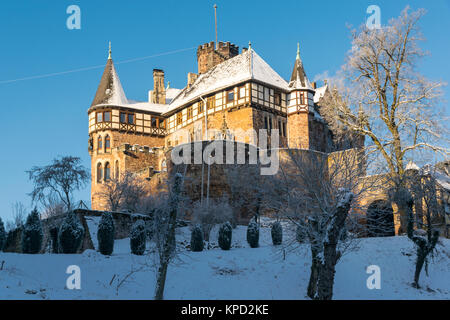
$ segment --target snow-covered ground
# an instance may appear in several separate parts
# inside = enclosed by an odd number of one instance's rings
[[[260,248],[251,249],[246,242],[246,228],[240,226],[233,230],[233,248],[229,251],[223,251],[211,243],[211,248],[202,252],[192,252],[183,248],[177,258],[169,268],[165,292],[165,299],[307,299],[306,294],[310,265],[307,245],[300,245],[295,248],[274,247],[271,243],[270,230],[267,226],[261,229]],[[115,250],[112,256],[103,256],[92,249],[77,255],[52,254],[32,255],[9,253],[0,253],[0,282],[0,299],[151,299],[154,293],[155,269],[152,255],[136,256],[130,254],[129,239],[115,241]],[[442,239],[438,254],[429,267],[429,277],[423,271],[420,282],[423,288],[418,290],[411,287],[415,255],[413,244],[405,237],[361,239],[358,250],[344,255],[337,267],[333,299],[450,299],[450,240]],[[67,277],[66,270],[69,265],[78,265],[81,270],[81,290],[65,289]],[[367,278],[366,267],[370,265],[378,265],[381,269],[381,289],[369,290],[366,285]],[[177,229],[177,237],[180,249],[189,243],[190,236],[189,227]],[[210,237],[215,240],[218,232],[216,228]]]

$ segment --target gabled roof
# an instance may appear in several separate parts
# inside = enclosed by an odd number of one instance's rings
[[[314,91],[314,90],[309,81],[304,70],[303,64],[301,59],[300,56],[299,44],[298,43],[297,54],[296,59],[291,77],[289,84],[289,86],[291,90],[296,89],[305,89]]]
[[[108,57],[108,59],[95,96],[93,101],[91,107],[98,105],[121,105],[128,104],[128,101],[126,97],[115,68],[111,57]]]
[[[248,50],[232,58],[227,60],[212,68],[205,73],[200,75],[194,83],[189,88],[185,88],[174,98],[169,106],[169,111],[173,110],[197,99],[201,96],[205,96],[218,90],[238,84],[250,80],[255,80],[287,91],[289,88],[287,82],[266,63],[253,49],[249,48]]]
[[[318,103],[319,102],[321,98],[323,98],[328,89],[328,85],[327,84],[323,86],[316,89],[315,90],[314,99],[314,103]]]

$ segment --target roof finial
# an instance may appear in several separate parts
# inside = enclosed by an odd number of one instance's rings
[[[299,41],[297,44],[297,54],[296,59],[299,60],[300,60],[300,54]]]
[[[109,52],[108,59],[112,59],[111,54],[111,41],[109,41]]]
[[[214,5],[215,19],[215,47],[216,51],[218,48],[218,44],[217,27],[217,4],[214,4]]]
[[[251,51],[251,41],[249,41],[249,46],[248,50]]]

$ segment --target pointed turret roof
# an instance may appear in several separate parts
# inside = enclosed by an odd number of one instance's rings
[[[122,105],[129,104],[121,84],[111,56],[111,44],[109,47],[109,54],[107,62],[102,76],[94,99],[91,105],[91,107],[98,105]]]
[[[305,89],[314,90],[311,85],[308,79],[304,70],[302,61],[300,57],[300,54],[299,45],[298,43],[296,60],[294,66],[294,67],[289,84],[290,89]]]

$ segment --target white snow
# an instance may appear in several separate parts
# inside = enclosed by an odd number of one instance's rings
[[[171,103],[168,111],[173,110],[186,104],[200,97],[224,88],[249,80],[256,80],[285,90],[289,90],[288,83],[267,64],[252,48],[228,60],[227,60],[211,69],[207,72],[200,75],[191,87],[183,89],[181,92]]]
[[[318,103],[320,100],[325,94],[328,87],[328,85],[327,85],[320,87],[316,89],[315,90],[314,99],[314,103]]]
[[[223,251],[217,247],[216,240],[210,243],[211,249],[193,253],[185,248],[169,267],[165,293],[165,299],[307,299],[306,292],[310,270],[309,249],[306,244],[295,247],[274,247],[271,242],[269,223],[264,220],[260,232],[260,248],[250,249],[246,241],[246,227],[240,226],[233,230],[231,251]],[[0,253],[0,262],[5,261],[0,274],[0,299],[152,299],[155,285],[155,270],[152,255],[136,256],[130,254],[129,239],[115,240],[114,254],[110,257],[104,256],[93,250],[88,250],[81,254],[50,254],[30,255],[11,253]],[[442,239],[443,246],[438,245],[439,253],[429,267],[429,276],[422,272],[420,282],[422,289],[416,289],[411,286],[414,269],[415,252],[413,243],[405,237],[388,237],[360,239],[359,250],[344,255],[337,266],[334,293],[334,299],[450,299],[450,240]],[[66,270],[69,265],[78,265],[81,270],[81,290],[65,290],[67,277]],[[381,269],[381,289],[369,290],[366,285],[367,278],[366,267],[377,264]],[[184,248],[190,243],[190,231],[188,227],[177,229],[178,248]],[[143,269],[134,273],[118,288],[118,284],[133,270]],[[283,222],[284,244],[288,241],[285,236],[290,233]],[[217,239],[218,227],[211,233],[211,239]]]

